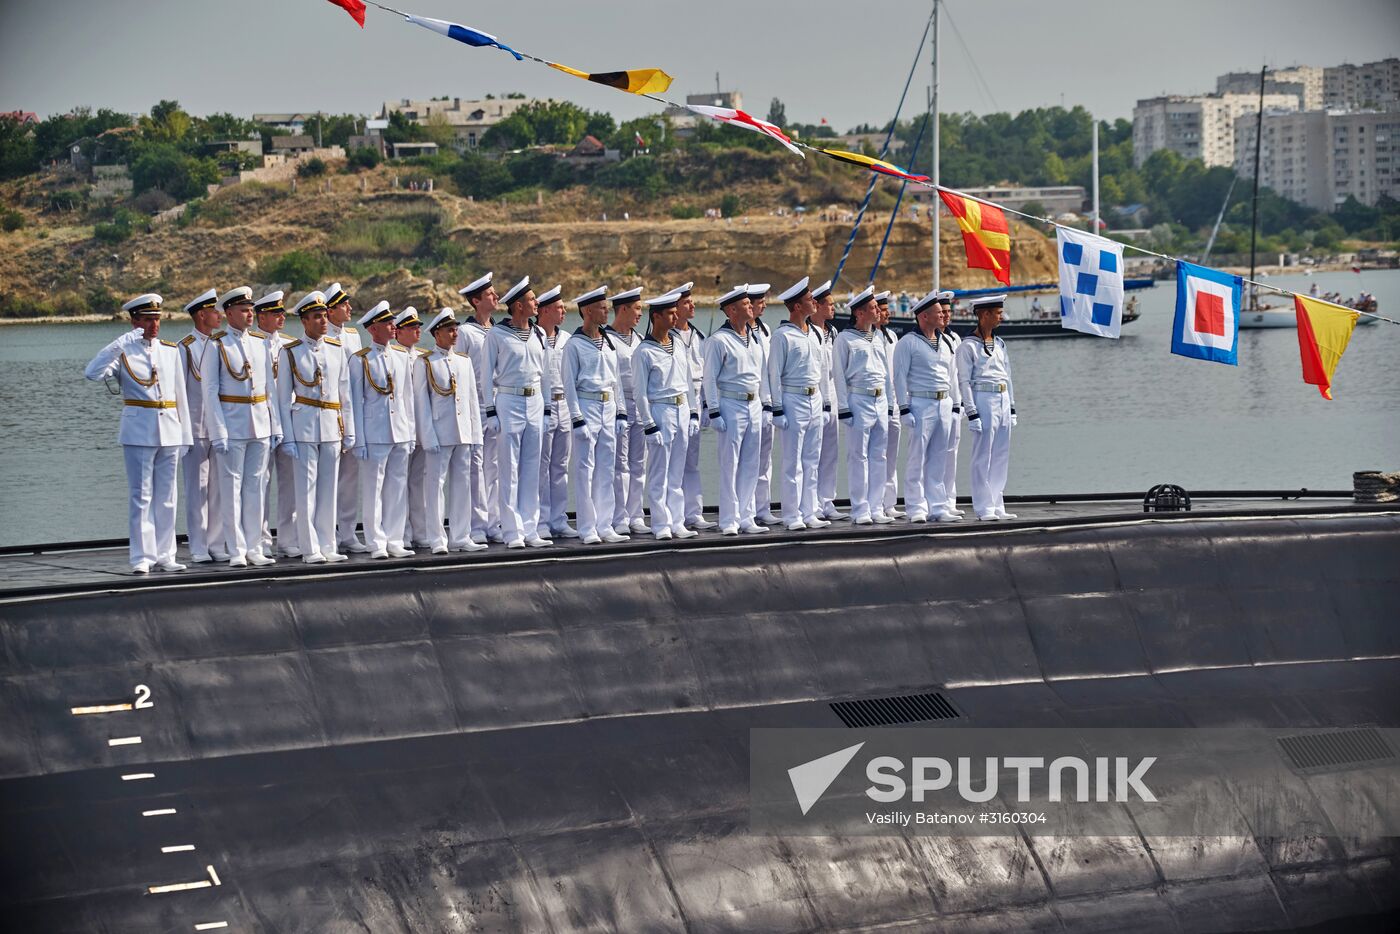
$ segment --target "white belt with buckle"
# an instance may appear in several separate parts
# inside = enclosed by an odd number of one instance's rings
[[[720,395],[724,398],[728,398],[743,401],[753,401],[757,399],[757,394],[753,392],[739,391],[734,391],[726,389],[720,389]]]
[[[663,397],[647,397],[650,404],[662,404],[679,406],[685,403],[685,398],[682,394]]]
[[[516,387],[500,386],[495,387],[496,392],[526,397],[534,396],[540,392],[537,386]]]
[[[879,398],[884,395],[884,388],[867,389],[867,388],[852,387],[850,390],[851,393]]]
[[[971,384],[974,391],[992,392],[1003,393],[1007,391],[1007,384],[1004,382],[975,382]]]
[[[782,388],[784,392],[789,392],[800,395],[812,396],[816,395],[818,391],[818,387],[810,385],[782,384]]]
[[[947,398],[949,394],[947,390],[933,391],[925,391],[911,390],[909,394],[913,397],[935,400],[941,400]]]
[[[594,401],[607,402],[611,401],[613,395],[608,391],[597,392],[580,390],[576,393],[578,397]]]

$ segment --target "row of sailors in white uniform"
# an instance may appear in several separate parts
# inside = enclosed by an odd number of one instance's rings
[[[981,519],[1009,517],[1002,504],[1009,426],[1016,421],[1004,346],[999,339],[971,342],[966,353],[946,326],[952,293],[931,294],[916,306],[920,327],[897,343],[879,327],[880,304],[869,288],[850,302],[856,325],[838,334],[831,327],[830,282],[811,290],[805,278],[780,296],[793,317],[771,332],[759,319],[768,286],[738,286],[720,301],[728,321],[707,339],[691,326],[690,283],[650,302],[653,338],[636,336],[641,289],[613,295],[614,328],[606,328],[606,288],[575,298],[585,325],[573,336],[557,328],[564,314],[557,287],[536,299],[526,277],[502,298],[513,320],[490,323],[498,299],[488,274],[462,290],[478,315],[463,325],[445,308],[428,327],[435,349],[413,353],[391,337],[422,327],[413,308],[395,316],[383,301],[361,319],[375,341],[362,349],[357,331],[326,321],[327,303],[347,321],[350,303],[338,284],[297,303],[307,336],[298,342],[249,331],[253,313],[282,310],[280,292],[253,302],[246,287],[216,298],[212,290],[186,306],[198,327],[179,347],[158,340],[160,296],[144,295],[125,305],[138,327],[103,350],[88,367],[89,379],[117,375],[126,404],[121,433],[131,485],[131,559],[134,570],[181,569],[174,557],[174,462],[184,449],[187,490],[187,518],[194,561],[228,559],[232,565],[271,563],[265,516],[268,461],[275,450],[279,465],[279,545],[313,563],[344,560],[340,549],[404,557],[414,544],[437,551],[481,549],[491,539],[516,547],[548,545],[550,534],[600,541],[619,541],[630,531],[685,537],[715,525],[702,519],[698,469],[699,431],[704,421],[720,433],[721,532],[757,532],[780,520],[792,529],[826,526],[835,517],[836,424],[846,420],[852,516],[857,523],[887,523],[895,517],[893,470],[885,469],[900,420],[913,429],[904,491],[911,521],[956,520],[953,485],[961,397],[978,437],[973,463],[974,505]],[[763,443],[774,425],[783,433],[782,519],[767,514],[768,494],[760,490]],[[566,524],[569,450],[573,449],[578,531]],[[228,314],[228,332],[198,328],[201,311]],[[643,519],[640,488],[645,475],[652,508],[650,527]],[[354,536],[356,504],[364,517],[365,543]]]

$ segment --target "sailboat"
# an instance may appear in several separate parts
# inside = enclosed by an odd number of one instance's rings
[[[1250,266],[1249,281],[1246,285],[1246,305],[1241,311],[1239,329],[1277,329],[1297,327],[1296,314],[1292,306],[1260,305],[1257,285],[1252,284],[1256,279],[1256,251],[1258,220],[1258,200],[1264,99],[1267,68],[1261,68],[1260,95],[1256,126],[1256,141],[1254,165]]]

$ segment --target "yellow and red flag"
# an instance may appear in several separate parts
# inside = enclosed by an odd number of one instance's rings
[[[1316,385],[1323,396],[1329,400],[1333,399],[1330,389],[1332,377],[1353,333],[1359,314],[1351,309],[1295,294],[1295,306],[1303,379],[1305,383]]]
[[[969,268],[991,269],[996,279],[1010,286],[1010,241],[1008,224],[1003,211],[995,206],[940,190],[940,197],[956,219],[961,229]]]
[[[672,84],[672,76],[660,69],[651,68],[599,73],[588,73],[554,62],[546,62],[550,67],[579,78],[604,85],[633,94],[659,94],[665,92]]]
[[[858,165],[869,169],[875,172],[898,178],[919,182],[929,181],[929,176],[912,174],[892,163],[862,154],[848,151],[820,148],[819,151],[836,160]]]

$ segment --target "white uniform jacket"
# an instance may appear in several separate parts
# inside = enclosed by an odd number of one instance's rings
[[[206,425],[211,441],[261,439],[283,435],[275,399],[275,387],[267,340],[254,336],[251,330],[243,332],[230,329],[207,347],[201,367]]]
[[[412,442],[416,439],[410,353],[400,347],[372,344],[350,357],[349,373],[355,438],[359,447],[369,444],[395,444]]]
[[[834,377],[838,408],[840,412],[850,411],[849,398],[853,389],[868,395],[872,395],[878,390],[882,401],[891,384],[883,344],[884,338],[876,328],[866,333],[851,327],[839,333],[834,344]]]
[[[202,384],[202,367],[206,352],[215,335],[223,334],[215,331],[213,335],[206,335],[196,330],[178,342],[185,375],[186,395],[189,401],[191,429],[193,437],[200,440],[208,440],[208,430],[204,410],[204,396]]]
[[[783,391],[805,395],[807,386],[812,388],[812,395],[820,397],[823,390],[824,376],[824,359],[821,345],[813,337],[814,328],[809,327],[805,333],[790,321],[784,321],[773,333],[769,344],[768,377],[768,391],[776,408],[780,408]],[[820,398],[815,402],[820,405]]]
[[[945,392],[955,406],[960,404],[959,382],[956,370],[955,346],[945,333],[937,335],[933,342],[917,330],[904,334],[895,347],[893,362],[893,377],[896,400],[901,409],[910,405],[911,391],[929,393]]]
[[[771,398],[768,391],[768,382],[763,373],[763,351],[751,328],[748,333],[748,338],[742,337],[727,322],[706,338],[704,348],[703,391],[711,417],[719,414],[720,400],[724,393],[749,393],[767,409],[771,409]]]
[[[543,331],[534,325],[528,325],[524,334],[505,323],[491,327],[485,341],[484,360],[486,372],[482,379],[484,394],[483,404],[488,416],[494,413],[498,388],[525,389],[531,387],[543,396],[545,412],[551,411],[553,389],[548,364],[549,347]]]
[[[968,415],[977,414],[974,392],[978,386],[993,383],[1004,384],[1011,415],[1015,413],[1014,385],[1010,374],[1009,359],[1004,341],[998,337],[994,337],[994,350],[989,354],[981,340],[974,336],[960,342],[956,351],[957,370],[961,398]]]
[[[342,442],[346,448],[356,446],[349,368],[349,361],[338,341],[329,337],[314,341],[303,339],[291,341],[284,346],[279,364],[278,399],[285,440],[312,443]]]
[[[85,368],[85,378],[92,380],[101,380],[115,375],[123,402],[118,441],[124,445],[156,447],[192,445],[192,433],[182,353],[174,343],[158,340],[149,343],[142,339],[139,331],[133,330],[104,347]]]
[[[589,399],[607,394],[606,401],[612,401],[620,407],[623,393],[619,367],[619,356],[610,333],[602,330],[603,343],[600,348],[580,329],[574,333],[565,345],[561,363],[562,386],[571,423],[584,419],[579,392],[589,393]]]
[[[413,380],[415,395],[415,414],[419,446],[475,444],[483,444],[482,423],[475,370],[467,354],[435,348],[419,354],[414,361]]]
[[[655,423],[650,407],[659,400],[682,398],[690,410],[694,411],[697,404],[692,383],[688,357],[683,347],[673,339],[670,353],[658,342],[649,337],[639,344],[632,357],[633,397],[636,418],[643,429],[652,427]]]

